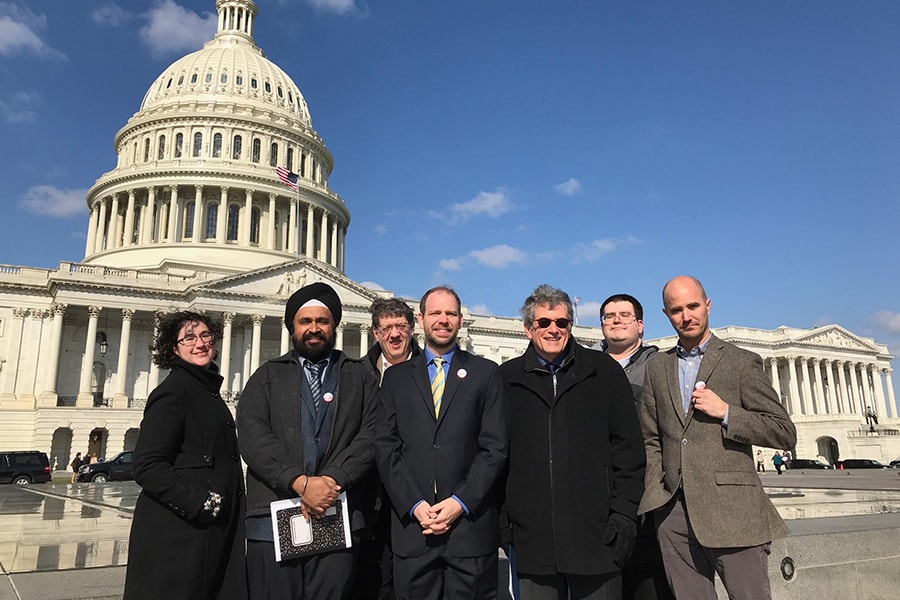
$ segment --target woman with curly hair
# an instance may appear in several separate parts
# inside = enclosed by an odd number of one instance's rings
[[[171,370],[166,379],[149,395],[133,459],[134,480],[143,487],[136,504],[130,539],[124,599],[244,600],[247,596],[245,568],[244,535],[245,502],[242,470],[233,416],[219,394],[222,378],[213,362],[216,341],[221,338],[222,325],[205,315],[184,311],[166,315],[159,323],[158,334],[151,347],[155,364]]]

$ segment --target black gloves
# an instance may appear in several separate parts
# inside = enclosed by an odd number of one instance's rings
[[[613,512],[610,515],[602,540],[604,544],[611,547],[614,562],[619,568],[623,567],[629,558],[634,548],[637,534],[637,525],[635,521],[621,514]]]

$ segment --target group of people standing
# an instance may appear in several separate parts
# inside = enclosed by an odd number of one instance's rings
[[[620,293],[605,300],[600,311],[604,343],[588,350],[572,337],[573,305],[567,292],[541,284],[526,299],[520,312],[529,344],[523,355],[499,365],[459,348],[457,338],[463,323],[460,297],[450,287],[438,286],[422,295],[417,317],[405,301],[379,298],[370,308],[376,345],[361,359],[351,359],[334,347],[342,312],[338,293],[321,281],[298,289],[287,301],[284,321],[294,345],[289,353],[265,362],[248,380],[233,418],[218,393],[222,382],[212,361],[222,326],[201,313],[178,312],[162,320],[153,350],[156,363],[172,372],[149,397],[134,457],[134,478],[143,488],[134,514],[125,591],[126,600],[142,598],[424,600],[498,597],[498,547],[509,557],[514,595],[522,600],[716,598],[713,579],[717,571],[733,599],[770,598],[767,562],[770,541],[787,532],[754,472],[752,446],[790,447],[797,434],[763,371],[760,357],[714,337],[707,326],[710,302],[698,279],[678,276],[663,287],[663,310],[678,335],[678,345],[667,353],[643,344],[643,309],[635,297]],[[347,493],[352,534],[351,548],[276,562],[269,503],[299,497],[304,518],[318,518],[334,505],[342,491]],[[417,324],[425,344],[420,348],[414,337]],[[247,463],[245,488],[240,458]]]

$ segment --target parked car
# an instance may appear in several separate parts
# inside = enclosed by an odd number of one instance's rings
[[[815,459],[803,459],[797,458],[790,461],[790,470],[807,469],[832,469],[831,465],[825,463]]]
[[[836,462],[836,468],[851,469],[879,469],[888,468],[887,466],[876,460],[872,459],[844,459],[846,460]]]
[[[6,484],[25,485],[33,483],[48,483],[51,479],[51,471],[48,457],[46,453],[38,451],[7,451],[0,453],[0,483]]]
[[[893,460],[889,463],[891,468],[895,468],[900,469],[900,459],[895,459],[897,460]]]
[[[132,467],[132,451],[125,451],[117,455],[108,461],[104,460],[83,465],[79,468],[78,481],[102,483],[108,481],[122,481],[133,480]]]

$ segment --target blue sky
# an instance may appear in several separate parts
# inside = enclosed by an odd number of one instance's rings
[[[645,302],[648,338],[672,332],[659,309],[661,285],[674,274],[694,274],[705,283],[712,300],[712,326],[805,327],[836,323],[900,351],[900,281],[897,276],[900,125],[900,2],[799,0],[789,2],[499,1],[260,0],[254,35],[266,55],[294,78],[309,104],[313,122],[336,159],[330,184],[352,211],[347,247],[347,275],[412,298],[434,283],[451,283],[474,312],[514,316],[525,296],[539,283],[550,283],[580,297],[579,322],[597,325],[599,302],[611,293],[627,291]],[[202,45],[215,32],[215,0],[0,2],[0,168],[5,219],[0,224],[0,263],[45,267],[83,258],[87,220],[85,192],[101,174],[115,167],[113,135],[138,108],[146,89],[171,62]]]

